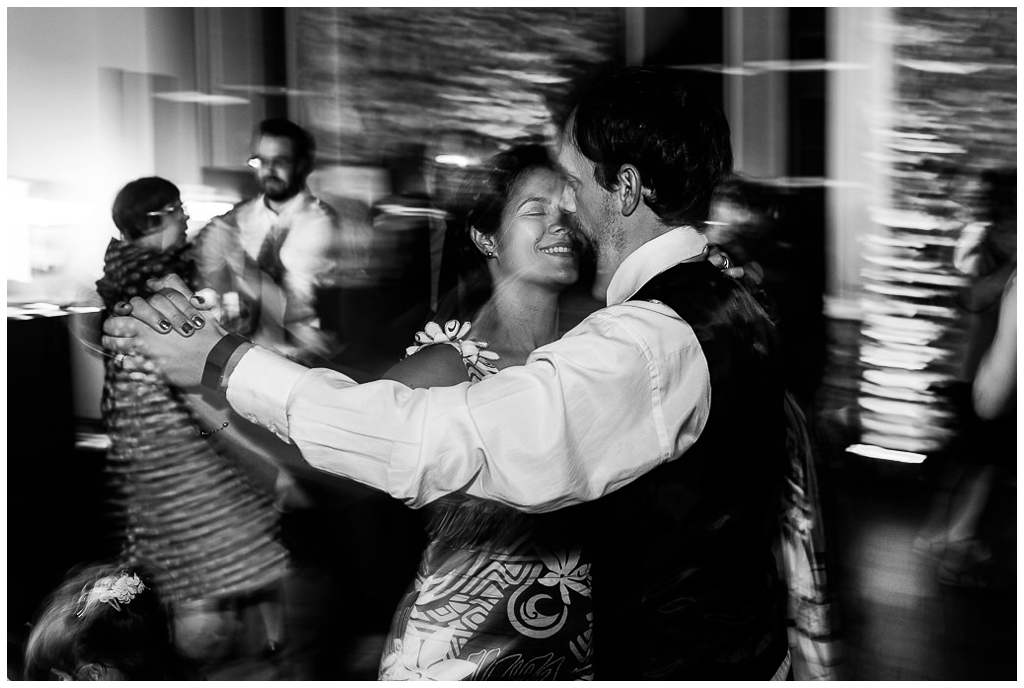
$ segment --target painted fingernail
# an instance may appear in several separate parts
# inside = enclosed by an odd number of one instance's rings
[[[201,328],[206,324],[203,318],[197,315],[192,318],[192,321],[197,329]]]
[[[201,305],[206,303],[205,298],[199,295],[194,295],[193,298],[194,299],[196,303],[201,304]]]
[[[194,329],[193,326],[187,323],[184,323],[181,328],[183,333],[187,335],[192,333]]]
[[[164,319],[157,323],[158,327],[162,330],[170,330],[172,326],[168,320]]]

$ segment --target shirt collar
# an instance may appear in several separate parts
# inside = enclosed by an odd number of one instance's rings
[[[653,277],[678,264],[701,255],[706,250],[707,238],[694,227],[684,226],[674,228],[642,245],[625,258],[612,276],[607,292],[607,302],[609,306],[625,302]]]
[[[307,188],[303,188],[294,196],[281,205],[280,210],[276,211],[270,207],[265,194],[260,194],[258,205],[265,211],[280,216],[284,216],[294,212],[305,204],[306,197],[311,194]]]

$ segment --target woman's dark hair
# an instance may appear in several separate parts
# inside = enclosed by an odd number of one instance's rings
[[[713,192],[721,179],[731,172],[733,163],[728,122],[720,106],[694,76],[673,69],[652,67],[631,67],[619,71],[591,86],[577,98],[567,123],[567,133],[583,155],[596,164],[595,179],[603,188],[611,190],[621,166],[631,164],[639,171],[643,187],[649,190],[643,201],[668,225],[687,224],[698,227],[707,219]]]
[[[25,680],[46,680],[54,678],[55,670],[76,678],[82,667],[93,664],[116,669],[128,680],[164,680],[189,677],[187,664],[176,650],[173,640],[171,612],[162,601],[150,574],[138,568],[107,564],[93,564],[73,571],[44,604],[28,639],[25,660]],[[119,604],[119,609],[106,602],[97,601],[87,602],[89,593],[98,582],[104,585],[122,574],[137,575],[145,587],[128,602]]]
[[[436,319],[442,322],[452,318],[463,320],[471,319],[492,294],[493,286],[486,258],[472,240],[472,228],[488,236],[494,236],[501,227],[502,215],[509,197],[523,176],[534,169],[557,171],[557,166],[544,146],[537,144],[520,144],[512,147],[492,157],[485,166],[471,174],[460,191],[457,207],[452,212],[445,240],[440,279],[443,291],[447,288],[447,293],[440,301]]]
[[[727,251],[732,259],[742,263],[752,260],[764,260],[765,244],[779,241],[781,228],[789,219],[785,217],[789,200],[786,189],[772,183],[743,177],[739,175],[731,175],[723,179],[713,194],[711,216],[716,217],[716,209],[730,206],[744,217],[723,226],[718,218],[704,230],[709,242],[724,245],[729,244]]]
[[[1016,258],[1017,173],[1016,168],[992,168],[981,172],[981,189],[982,217],[990,224],[990,229],[985,236],[985,243],[996,265],[1002,265]]]
[[[1016,217],[1017,187],[1017,168],[994,168],[985,170],[981,173],[982,191],[982,198],[987,219],[995,224]]]
[[[153,227],[159,224],[160,218],[148,216],[147,213],[157,211],[180,199],[180,191],[172,182],[159,177],[146,177],[129,182],[117,193],[112,208],[112,217],[115,225],[121,232],[124,239],[135,240],[146,234]]]

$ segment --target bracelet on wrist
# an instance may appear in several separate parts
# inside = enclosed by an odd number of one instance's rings
[[[197,427],[198,432],[199,436],[204,437],[208,437],[229,427],[229,421],[224,421],[220,426],[212,430],[207,431],[202,429],[201,427]]]

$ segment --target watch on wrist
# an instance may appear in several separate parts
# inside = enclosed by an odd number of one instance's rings
[[[220,391],[220,383],[226,366],[231,356],[240,346],[249,343],[248,338],[236,333],[228,333],[221,338],[208,354],[201,380],[201,385],[215,392]]]

